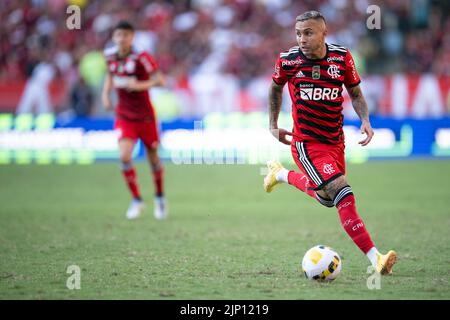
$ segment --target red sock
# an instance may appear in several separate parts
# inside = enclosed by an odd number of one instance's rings
[[[364,223],[357,213],[355,203],[355,199],[351,189],[349,186],[348,186],[341,189],[337,194],[334,201],[339,213],[341,223],[343,227],[347,233],[352,239],[357,246],[366,254],[374,245],[368,232],[365,227]]]
[[[153,177],[155,188],[155,193],[157,197],[159,197],[163,196],[164,190],[163,191],[164,173],[163,166],[161,165],[157,168],[155,168],[151,171],[153,171]]]
[[[308,178],[302,173],[291,170],[288,174],[288,183],[296,187],[300,190],[304,192],[315,199],[316,199],[316,194],[314,190],[312,190],[308,189]]]
[[[130,191],[135,199],[141,199],[140,194],[139,187],[137,181],[137,177],[136,172],[134,167],[130,166],[127,168],[122,169],[122,173],[124,177]]]

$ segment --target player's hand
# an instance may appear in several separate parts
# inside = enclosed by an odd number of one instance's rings
[[[127,89],[130,91],[141,91],[142,89],[141,85],[139,81],[133,78],[129,80],[127,84]]]
[[[288,141],[287,136],[291,136],[293,135],[292,132],[286,130],[281,128],[271,128],[270,130],[272,135],[279,141],[287,145],[291,145],[291,140],[289,140]]]
[[[365,120],[367,121],[363,121],[361,127],[361,132],[362,134],[366,134],[366,138],[360,141],[359,144],[363,145],[361,146],[366,146],[371,141],[374,134],[374,132],[369,121]]]

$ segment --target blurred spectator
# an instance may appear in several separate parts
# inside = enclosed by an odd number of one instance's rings
[[[30,113],[38,114],[45,113],[52,113],[53,109],[51,105],[49,94],[49,85],[55,74],[55,69],[47,55],[44,53],[44,58],[36,64],[32,71],[30,76],[26,83],[25,88],[17,109],[17,114]]]
[[[87,117],[91,115],[94,100],[92,91],[90,87],[86,84],[83,78],[79,78],[81,79],[72,87],[72,90],[70,96],[71,106],[76,116],[83,117]]]
[[[396,68],[387,67],[379,69],[383,56],[399,62],[404,61],[405,55],[423,60],[417,68],[419,72],[430,70],[431,66],[444,37],[449,31],[448,15],[450,4],[444,0],[399,0],[373,1],[381,7],[382,27],[380,31],[369,31],[365,25],[369,1],[331,0],[280,1],[266,0],[192,0],[166,1],[122,0],[111,2],[97,0],[69,2],[82,7],[83,23],[81,30],[70,30],[64,27],[66,18],[65,7],[69,3],[63,0],[21,1],[5,0],[0,15],[2,27],[0,33],[0,78],[9,78],[5,70],[19,68],[25,78],[27,63],[33,59],[31,44],[36,43],[46,46],[53,46],[55,51],[77,52],[80,46],[86,46],[87,52],[102,49],[108,40],[111,28],[118,19],[130,19],[138,29],[136,39],[142,49],[149,50],[159,58],[167,72],[171,72],[173,66],[182,63],[189,65],[185,69],[194,72],[211,55],[221,52],[226,58],[224,64],[215,66],[245,79],[270,72],[266,66],[273,64],[275,53],[295,43],[293,28],[296,14],[313,8],[321,10],[327,18],[330,40],[341,43],[369,57],[368,73],[410,71],[404,63],[394,63]],[[357,48],[361,41],[365,43],[365,48]]]

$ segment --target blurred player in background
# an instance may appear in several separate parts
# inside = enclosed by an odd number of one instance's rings
[[[117,90],[118,104],[115,109],[116,115],[115,127],[119,132],[119,149],[123,175],[133,198],[126,215],[128,219],[135,219],[141,215],[144,205],[138,185],[136,171],[132,162],[132,152],[136,142],[140,138],[145,146],[148,160],[153,174],[155,189],[154,214],[155,218],[160,219],[166,218],[168,214],[167,204],[164,196],[163,181],[163,166],[158,154],[159,138],[156,115],[150,99],[148,90],[152,87],[164,85],[165,80],[154,58],[146,52],[137,52],[132,45],[134,37],[134,28],[129,22],[121,21],[114,27],[112,38],[115,46],[104,51],[107,62],[108,71],[103,89],[102,100],[107,111],[112,108],[110,93],[113,87]]]
[[[362,122],[361,133],[366,134],[366,138],[358,143],[365,147],[371,140],[373,135],[367,105],[359,85],[360,81],[352,56],[347,48],[337,45],[325,43],[327,29],[324,17],[318,11],[309,11],[297,17],[295,27],[298,45],[280,54],[276,64],[269,95],[270,111],[270,131],[280,142],[290,145],[293,157],[301,172],[288,171],[277,161],[268,162],[269,172],[264,181],[264,189],[269,193],[278,184],[284,182],[296,187],[327,207],[336,207],[343,227],[354,242],[367,256],[378,272],[382,274],[390,274],[396,261],[396,253],[391,250],[385,256],[379,253],[356,210],[355,198],[345,176],[342,84],[345,86],[351,98],[353,107]],[[281,106],[283,87],[288,83],[292,103],[292,114],[294,122],[293,133],[278,127],[278,117]],[[287,140],[287,136],[292,136],[292,141]]]

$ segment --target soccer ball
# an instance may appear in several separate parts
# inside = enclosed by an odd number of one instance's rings
[[[317,245],[307,251],[303,258],[302,263],[302,267],[305,277],[311,280],[324,281],[331,281],[335,279],[340,273],[342,267],[342,263],[338,253],[331,248],[327,246],[321,245]]]

